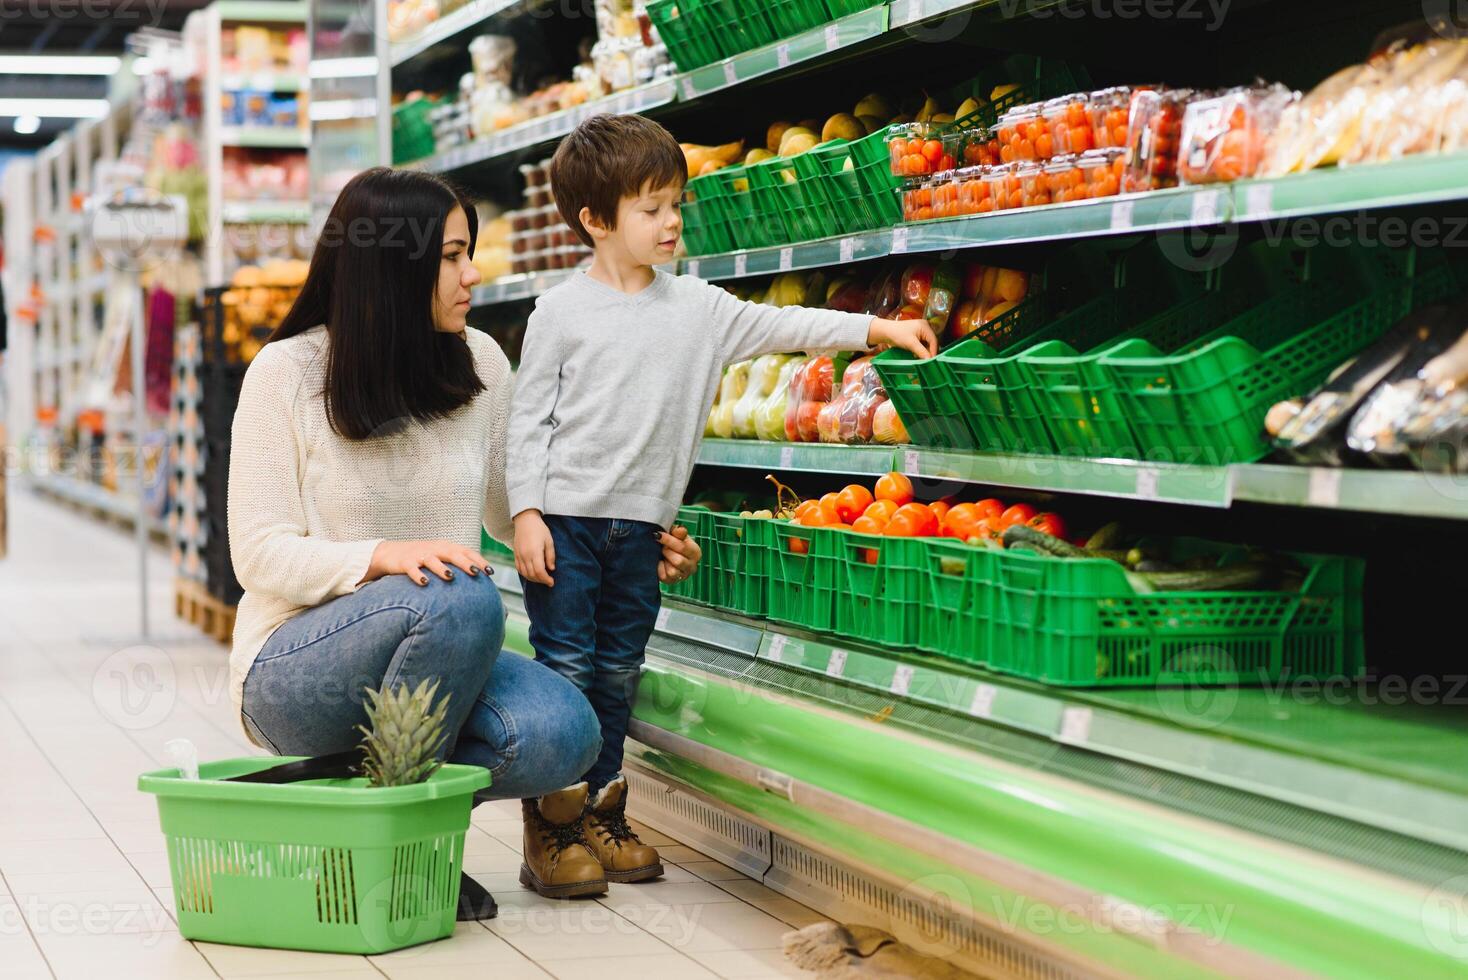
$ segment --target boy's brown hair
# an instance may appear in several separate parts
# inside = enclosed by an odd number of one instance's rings
[[[654,121],[638,115],[615,115],[602,113],[589,118],[562,140],[551,161],[550,178],[556,205],[562,217],[588,247],[594,247],[594,241],[578,216],[583,207],[608,228],[615,228],[618,204],[623,197],[637,195],[648,182],[656,189],[675,185],[681,188],[687,181],[687,162],[681,148],[666,129]]]

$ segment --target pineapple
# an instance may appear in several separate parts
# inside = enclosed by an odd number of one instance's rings
[[[360,769],[372,787],[385,787],[415,784],[426,780],[442,765],[437,753],[445,739],[444,724],[449,697],[445,695],[434,707],[438,681],[425,679],[411,693],[405,683],[395,689],[365,690],[366,708],[371,727],[357,726],[364,735],[362,747],[365,756]]]

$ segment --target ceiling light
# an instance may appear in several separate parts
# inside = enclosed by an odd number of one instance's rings
[[[116,56],[68,55],[0,55],[0,74],[90,75],[95,76],[110,76],[117,72],[122,61]]]
[[[22,115],[14,118],[14,132],[24,135],[28,135],[36,133],[40,126],[40,119],[34,115]]]
[[[46,118],[104,118],[110,109],[107,99],[23,98],[12,98],[0,97],[0,117],[16,117],[30,115]]]

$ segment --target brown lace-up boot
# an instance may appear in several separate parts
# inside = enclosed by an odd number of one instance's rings
[[[601,790],[587,807],[583,823],[585,837],[589,848],[599,861],[607,880],[615,882],[638,882],[662,876],[663,870],[657,850],[652,846],[642,843],[627,823],[626,810],[627,783],[623,777],[618,776]]]
[[[520,872],[520,884],[534,889],[542,896],[554,898],[604,894],[607,889],[606,878],[598,861],[586,844],[582,827],[582,816],[587,802],[588,786],[584,782],[538,799],[522,801],[524,825],[523,863]]]

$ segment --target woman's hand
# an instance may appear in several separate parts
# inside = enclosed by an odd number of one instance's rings
[[[869,328],[868,345],[875,347],[895,347],[903,349],[920,358],[931,357],[937,353],[938,341],[929,323],[923,319],[896,320],[873,318]]]
[[[658,531],[658,539],[663,548],[663,556],[658,565],[658,577],[661,582],[670,583],[681,581],[695,573],[702,556],[701,548],[695,540],[690,537],[686,528],[676,524],[671,534],[666,532]]]
[[[471,576],[493,574],[483,556],[475,550],[447,540],[410,540],[406,541],[383,541],[376,546],[367,572],[362,581],[367,582],[392,574],[404,574],[417,584],[424,587],[428,582],[424,569],[447,581],[454,577],[450,565],[458,567]]]

